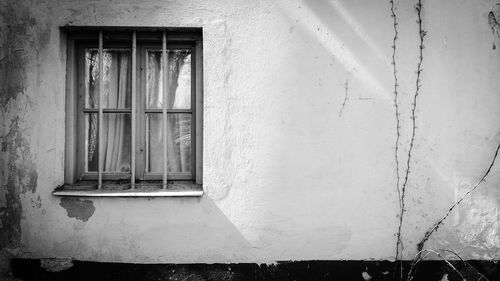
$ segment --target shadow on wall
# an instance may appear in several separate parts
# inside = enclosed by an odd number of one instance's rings
[[[60,205],[48,210],[47,218],[57,220],[44,223],[48,227],[36,234],[26,234],[34,244],[41,240],[45,242],[28,246],[35,252],[48,257],[71,257],[78,260],[90,260],[114,262],[153,263],[175,263],[198,262],[203,263],[226,262],[247,262],[255,260],[250,244],[220,210],[210,198],[204,196],[200,198],[112,198],[102,198],[84,199],[64,197],[60,199]],[[63,207],[66,217],[60,216]],[[51,224],[59,227],[49,228]]]
[[[383,61],[383,54],[344,7],[340,13],[336,8],[322,2],[306,1],[302,5],[289,2],[275,7],[291,25],[287,34],[281,34],[276,41],[264,42],[263,50],[279,49],[280,53],[272,57],[272,66],[261,65],[269,73],[279,73],[279,78],[272,82],[277,91],[265,94],[265,105],[259,105],[259,113],[249,129],[241,133],[257,139],[256,155],[263,156],[252,160],[254,176],[246,187],[252,191],[231,190],[245,195],[243,200],[236,195],[228,200],[241,200],[244,205],[241,214],[231,214],[239,218],[244,217],[245,222],[236,222],[237,226],[252,245],[272,255],[274,259],[290,259],[339,258],[348,253],[364,259],[367,255],[380,256],[378,248],[362,257],[363,246],[354,246],[353,239],[359,238],[365,217],[366,203],[360,200],[358,195],[370,188],[370,175],[380,175],[373,170],[382,163],[374,163],[376,157],[365,162],[368,156],[382,149],[373,143],[367,144],[367,140],[380,136],[380,119],[367,117],[375,111],[364,111],[366,102],[355,110],[360,118],[363,114],[365,119],[353,119],[340,122],[337,113],[344,97],[345,77],[352,75],[348,86],[360,91],[353,91],[353,95],[358,95],[362,88],[368,97],[380,100],[381,107],[389,110],[388,116],[392,118],[392,103],[387,97],[391,92],[382,82],[380,71],[372,70],[371,66]],[[359,52],[364,50],[365,54],[359,56],[342,39],[346,32],[355,35],[349,42],[360,43]],[[335,17],[330,14],[344,14],[347,22],[337,27],[329,19]],[[267,63],[267,53],[253,64]],[[360,171],[369,175],[365,178],[355,174]],[[378,204],[376,198],[372,196],[370,204]],[[373,57],[374,61],[364,64],[369,57]],[[356,248],[359,253],[349,252],[350,248]],[[383,165],[390,167],[392,158]],[[387,240],[392,245],[392,238],[389,233]],[[392,142],[382,148],[391,149]],[[391,141],[394,135],[392,131],[388,137]],[[252,132],[259,132],[260,136],[253,136]],[[287,29],[273,30],[286,33]],[[360,187],[345,192],[352,186]],[[388,75],[390,62],[386,61]],[[386,221],[379,228],[386,228]],[[395,207],[390,215],[395,216]],[[351,114],[347,109],[343,115]],[[333,161],[343,165],[332,165]]]

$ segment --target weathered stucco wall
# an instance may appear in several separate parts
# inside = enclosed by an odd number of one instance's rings
[[[73,258],[83,260],[150,263],[225,262],[325,259],[391,259],[395,258],[399,211],[395,157],[396,123],[392,58],[394,30],[389,1],[159,1],[16,1],[2,0],[0,5],[0,77],[1,81],[0,112],[0,216],[2,256]],[[179,26],[204,27],[204,197],[198,198],[116,199],[62,199],[51,195],[52,189],[63,183],[65,99],[65,40],[58,27],[66,25],[119,26]],[[490,10],[500,19],[499,7],[493,0],[423,1],[423,29],[427,31],[416,117],[417,126],[406,195],[406,210],[402,227],[405,258],[412,258],[423,235],[485,172],[500,141],[500,62],[498,27],[488,17]],[[447,248],[458,252],[465,258],[500,259],[500,167],[496,165],[478,189],[453,212],[425,245],[430,248]],[[399,148],[400,175],[404,174],[412,127],[410,118],[419,56],[419,33],[414,1],[395,2],[399,33],[396,43],[396,55],[401,133]]]

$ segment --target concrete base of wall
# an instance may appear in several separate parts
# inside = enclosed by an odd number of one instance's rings
[[[395,266],[393,262],[385,261],[304,261],[282,262],[267,265],[249,264],[141,264],[107,263],[60,260],[13,259],[11,265],[13,277],[23,280],[49,280],[53,281],[64,280],[118,280],[122,281],[129,280],[187,280],[191,281],[206,280],[247,280],[251,281],[262,280],[358,280],[399,280],[393,275]],[[459,270],[466,280],[479,280],[482,275],[490,280],[497,280],[500,275],[500,261],[471,260],[466,262],[456,261],[451,261],[452,265]],[[423,261],[418,265],[414,280],[438,281],[443,280],[463,280],[445,261]],[[403,272],[407,272],[411,265],[411,261],[403,261]]]

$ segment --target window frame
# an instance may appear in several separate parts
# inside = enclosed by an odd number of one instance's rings
[[[201,28],[158,28],[96,27],[64,27],[61,32],[66,36],[67,47],[66,60],[66,107],[65,130],[66,134],[64,176],[66,183],[55,190],[54,195],[63,195],[76,187],[80,193],[82,189],[94,190],[98,172],[85,172],[85,150],[84,146],[85,116],[84,109],[85,97],[84,84],[79,79],[85,62],[84,55],[86,47],[93,48],[97,46],[99,32],[103,31],[103,49],[129,49],[133,57],[132,40],[132,34],[136,33],[136,96],[131,98],[136,100],[135,109],[136,123],[135,128],[136,134],[131,136],[135,139],[135,181],[139,189],[143,187],[160,187],[160,189],[175,190],[189,191],[191,189],[202,192],[203,127],[203,80],[202,33]],[[147,173],[145,165],[147,151],[145,147],[146,137],[146,117],[151,109],[146,109],[146,62],[148,50],[162,50],[162,35],[165,31],[166,36],[167,52],[172,49],[186,49],[191,51],[191,108],[187,110],[181,110],[173,109],[167,110],[167,115],[178,112],[191,114],[191,175],[167,174],[167,187],[161,188],[162,173]],[[110,191],[116,196],[127,196],[125,181],[130,181],[132,173],[108,172],[101,171],[102,179],[107,188],[106,192]],[[103,113],[107,112],[128,113],[132,115],[132,105],[127,109],[101,109]],[[118,184],[121,188],[112,188]],[[157,113],[162,114],[159,108]],[[87,196],[79,194],[74,196]]]

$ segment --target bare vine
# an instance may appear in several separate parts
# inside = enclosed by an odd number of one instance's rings
[[[417,265],[432,253],[441,259],[463,280],[467,280],[463,273],[459,270],[446,258],[440,252],[446,253],[450,253],[456,257],[464,264],[475,273],[480,277],[475,281],[480,281],[482,280],[489,281],[489,279],[478,271],[477,269],[468,262],[464,260],[455,252],[450,250],[444,249],[434,250],[426,249],[422,249],[417,252],[412,262],[407,276],[405,281],[413,281],[416,271]]]
[[[401,233],[402,231],[402,227],[405,210],[405,194],[411,168],[412,153],[415,141],[416,127],[416,113],[418,97],[420,93],[421,85],[421,78],[423,58],[424,40],[427,32],[423,30],[422,23],[422,0],[417,0],[417,4],[414,6],[417,13],[417,20],[419,35],[419,52],[417,66],[415,86],[415,91],[413,97],[413,101],[411,105],[411,111],[412,129],[409,147],[406,162],[406,167],[403,182],[400,189],[400,204],[399,223],[397,235],[396,256],[396,262],[400,256],[402,260],[403,245]],[[400,277],[402,280],[402,265],[400,265]],[[399,190],[399,184],[398,186],[398,192]]]
[[[400,187],[399,164],[398,154],[399,154],[400,128],[400,115],[399,111],[398,94],[398,79],[397,72],[396,55],[396,51],[398,35],[398,20],[397,16],[395,12],[395,7],[394,0],[389,0],[390,6],[391,16],[393,20],[393,25],[394,33],[392,46],[392,60],[394,84],[394,92],[393,90],[394,98],[395,115],[396,123],[396,132],[395,151],[396,175],[397,178],[396,187],[398,194],[399,207],[402,208],[401,193]],[[400,232],[398,232],[397,242],[396,246],[395,265],[395,269],[394,274],[397,270],[400,250],[399,249],[400,245],[403,246],[401,239]],[[402,266],[400,266],[401,272],[402,276]]]
[[[416,267],[419,262],[423,260],[430,254],[434,254],[441,258],[445,262],[452,268],[454,272],[458,274],[462,279],[462,280],[466,280],[460,271],[456,268],[445,258],[437,251],[432,250],[428,249],[423,249],[425,243],[435,231],[437,231],[439,227],[443,222],[450,214],[456,206],[457,206],[465,199],[476,189],[478,188],[481,183],[485,181],[496,161],[500,148],[500,143],[496,149],[492,160],[486,171],[478,182],[470,189],[458,200],[448,209],[447,213],[426,232],[423,239],[417,244],[417,249],[418,251],[414,258],[409,270],[406,281],[412,281],[414,277]],[[439,251],[451,253],[456,257],[463,263],[476,272],[480,277],[477,281],[483,280],[489,280],[475,268],[470,264],[462,259],[458,254],[452,251],[446,249],[442,249]],[[422,256],[423,252],[425,254]]]
[[[392,59],[394,83],[394,101],[396,125],[396,135],[395,154],[398,198],[400,209],[397,236],[394,278],[399,270],[399,280],[403,280],[403,268],[402,261],[404,248],[402,238],[402,228],[405,210],[405,197],[411,168],[412,154],[415,145],[416,127],[416,113],[419,95],[421,94],[421,81],[423,58],[424,42],[427,32],[423,30],[422,23],[422,11],[423,9],[422,0],[417,0],[415,7],[417,18],[419,45],[415,85],[415,90],[411,107],[411,132],[408,150],[406,157],[406,168],[403,172],[403,176],[400,176],[400,169],[399,154],[401,133],[400,132],[401,125],[400,115],[397,68],[396,59],[396,44],[398,37],[398,19],[396,15],[394,0],[390,0],[390,10],[393,21],[394,34],[392,48]],[[496,149],[494,156],[488,168],[479,181],[448,209],[447,213],[426,232],[423,239],[417,245],[418,252],[410,266],[409,271],[405,279],[411,281],[414,277],[416,265],[430,254],[435,254],[446,262],[451,269],[463,279],[464,277],[460,271],[440,253],[434,250],[423,249],[425,243],[429,238],[439,227],[452,211],[458,205],[472,193],[486,178],[494,165],[500,149],[500,143]],[[489,22],[493,32],[498,35],[500,25],[490,11],[489,18]],[[465,264],[471,268],[475,268],[463,260],[459,255],[452,251],[448,250],[441,250],[439,251],[452,253]],[[487,278],[476,270],[480,276],[479,280],[487,280]]]
[[[395,11],[394,0],[389,0],[390,4],[391,16],[393,18],[393,22],[394,34],[392,48],[393,49],[392,56],[393,73],[394,81],[394,101],[396,125],[396,133],[395,152],[396,172],[397,180],[397,184],[398,198],[401,205],[400,197],[401,199],[399,184],[400,186],[399,166],[398,153],[399,149],[400,129],[400,121],[399,117],[400,115],[399,111],[398,94],[398,82],[396,60],[396,42],[398,38],[398,33],[397,24],[398,26],[397,17]]]
[[[420,250],[416,255],[410,267],[410,269],[407,277],[407,281],[412,281],[414,277],[414,271],[416,267],[417,264],[424,259],[430,254],[434,254],[439,257],[445,262],[446,262],[448,266],[461,277],[462,280],[465,280],[464,276],[461,273],[461,272],[442,255],[438,252],[433,250],[425,249],[424,250]],[[422,253],[426,253],[425,254],[422,258]]]

